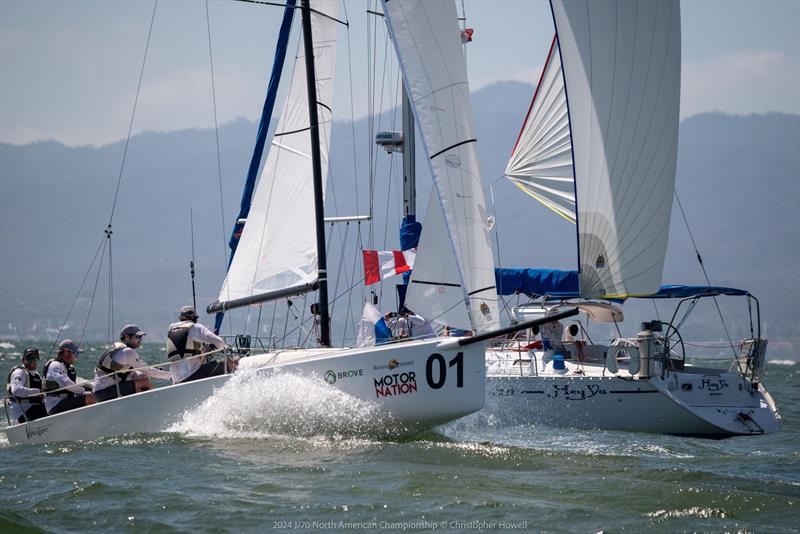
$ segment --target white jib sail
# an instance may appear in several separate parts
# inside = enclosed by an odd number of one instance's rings
[[[467,308],[464,304],[464,293],[453,254],[436,191],[432,190],[430,194],[414,267],[406,296],[405,306],[431,320],[453,327],[469,329],[471,325]]]
[[[221,304],[266,293],[313,283],[318,279],[310,134],[304,52],[301,45],[294,63],[291,84],[274,136],[253,197],[253,202],[238,247],[219,296]],[[312,34],[314,46],[323,182],[324,192],[328,167],[338,24],[334,19],[338,16],[339,2],[315,2],[311,5],[317,12],[312,12]]]
[[[681,35],[678,0],[651,1],[553,0],[551,4],[561,53],[571,128],[576,185],[581,295],[586,297],[642,295],[656,292],[660,287],[667,244],[676,169],[680,92]]]
[[[430,306],[432,299],[422,298],[418,292],[423,286],[442,282],[441,278],[433,278],[437,273],[420,272],[419,266],[433,263],[426,256],[437,255],[443,259],[449,252],[455,259],[457,279],[447,282],[461,285],[462,299],[466,301],[472,328],[483,331],[497,325],[499,320],[493,258],[489,238],[489,221],[486,209],[478,163],[473,115],[455,4],[451,1],[422,2],[415,0],[392,0],[383,2],[384,11],[425,149],[430,162],[438,201],[450,247],[419,247],[407,298],[411,309],[431,320],[441,320]],[[422,234],[423,241],[429,224],[426,219]]]
[[[554,38],[530,106],[512,154],[504,174],[517,186],[550,209],[574,223],[576,219],[575,194],[569,121],[560,54],[557,39]]]

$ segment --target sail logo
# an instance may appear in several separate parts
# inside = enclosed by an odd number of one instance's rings
[[[458,155],[454,154],[448,154],[445,158],[446,165],[451,168],[457,168],[461,167],[461,161]]]
[[[604,268],[606,264],[604,256],[602,254],[597,257],[595,267],[598,269]]]
[[[352,370],[338,371],[330,370],[326,371],[324,377],[325,381],[329,384],[333,384],[342,379],[353,378],[365,375],[363,369],[354,369]]]
[[[373,378],[375,388],[376,398],[394,396],[413,393],[417,391],[417,385],[415,377],[415,372],[409,371],[410,372],[397,373],[386,375],[380,378]]]

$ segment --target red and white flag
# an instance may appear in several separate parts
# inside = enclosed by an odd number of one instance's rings
[[[401,251],[390,251],[362,250],[363,259],[364,265],[365,285],[370,285],[378,282],[383,279],[409,271],[413,268],[416,249]]]

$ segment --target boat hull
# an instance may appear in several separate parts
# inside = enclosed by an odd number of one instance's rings
[[[306,351],[285,351],[244,358],[237,373],[163,387],[137,394],[111,400],[6,428],[6,434],[11,444],[25,444],[86,440],[137,433],[155,433],[165,431],[180,421],[187,411],[197,407],[240,373],[254,373],[267,376],[277,373],[292,373],[318,379],[356,398],[375,403],[385,415],[387,433],[393,435],[415,433],[480,410],[485,402],[485,374],[484,349],[480,344],[456,349],[439,349],[437,340],[426,341],[357,349],[325,349]]]
[[[771,433],[779,429],[780,419],[774,402],[763,386],[754,387],[739,374],[710,369],[693,369],[688,366],[685,372],[670,371],[665,377],[655,376],[644,378],[616,375],[596,376],[567,372],[531,376],[487,373],[487,405],[485,413],[503,425],[540,424],[556,427],[629,431],[720,438],[739,435],[758,435]]]

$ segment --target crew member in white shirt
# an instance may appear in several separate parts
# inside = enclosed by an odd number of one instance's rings
[[[395,339],[423,339],[435,337],[437,335],[430,322],[423,317],[404,307],[396,314],[390,312],[386,314],[384,320],[391,330]]]
[[[180,310],[179,321],[170,325],[167,336],[167,355],[169,360],[173,362],[170,367],[171,376],[174,384],[220,375],[226,372],[225,362],[219,360],[206,362],[206,356],[198,356],[204,352],[203,344],[211,346],[215,349],[225,348],[225,341],[203,325],[197,322],[198,316],[193,306],[183,306]]]
[[[52,415],[95,403],[95,399],[91,392],[86,391],[84,387],[76,383],[77,373],[73,365],[82,351],[74,341],[66,339],[60,343],[56,357],[47,362],[44,368],[46,397],[45,398],[45,405],[48,414]]]
[[[9,374],[7,390],[7,396],[9,400],[10,418],[14,421],[20,423],[45,417],[47,413],[43,402],[44,396],[42,378],[37,371],[38,362],[40,358],[39,349],[32,347],[24,351],[22,359],[22,365],[14,367]]]
[[[136,325],[131,324],[125,326],[120,333],[120,340],[111,345],[101,356],[96,367],[94,392],[98,402],[104,401],[152,389],[150,378],[169,380],[171,377],[170,373],[147,365],[141,358],[137,350],[141,346],[143,336],[147,334]]]

